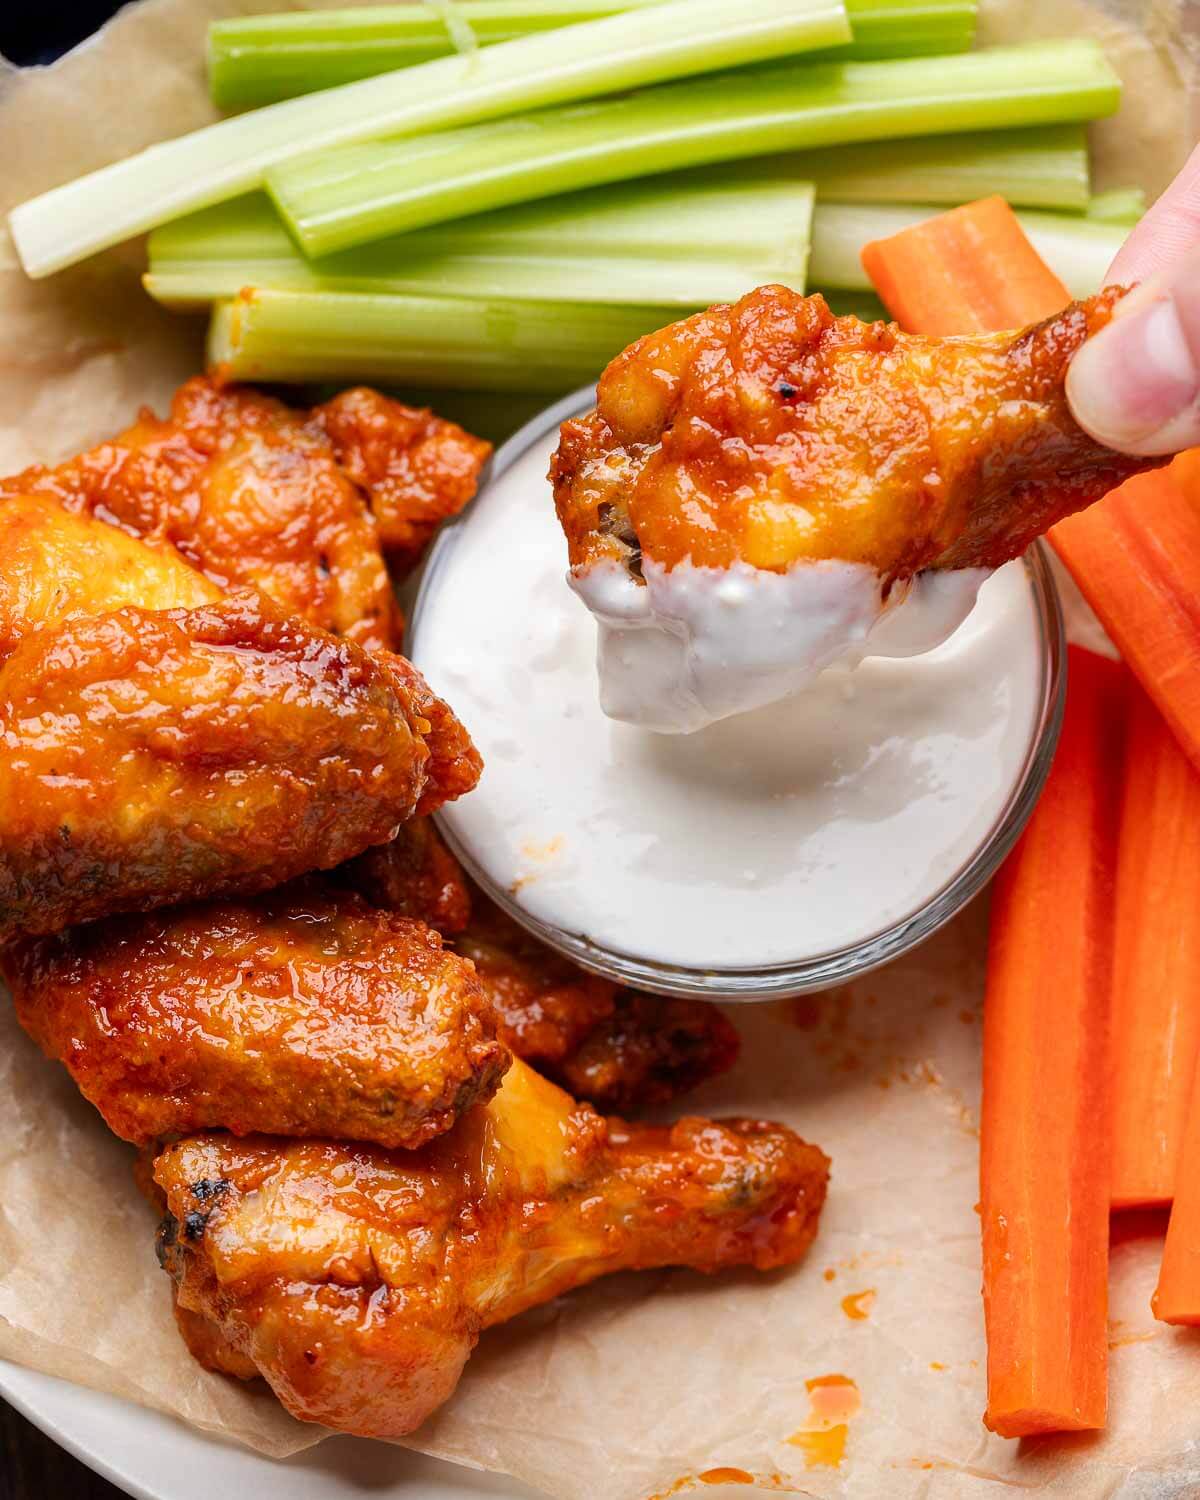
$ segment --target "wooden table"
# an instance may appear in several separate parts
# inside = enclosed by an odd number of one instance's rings
[[[122,1500],[123,1493],[62,1450],[5,1403],[0,1401],[0,1500]]]

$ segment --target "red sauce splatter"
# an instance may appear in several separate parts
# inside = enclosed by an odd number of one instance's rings
[[[754,1476],[746,1471],[738,1468],[728,1467],[721,1467],[707,1470],[702,1472],[697,1476],[702,1483],[708,1485],[737,1484],[754,1484]]]
[[[857,1293],[849,1294],[841,1299],[842,1310],[847,1317],[853,1320],[863,1320],[868,1319],[877,1295],[875,1288],[869,1288]]]
[[[821,1467],[838,1468],[844,1456],[848,1430],[846,1424],[837,1424],[829,1428],[814,1430],[801,1429],[785,1439],[788,1443],[801,1449],[804,1454],[807,1468]]]
[[[824,1269],[823,1276],[824,1280],[831,1283],[836,1277],[836,1270],[831,1267]]]
[[[858,1414],[862,1405],[859,1389],[850,1377],[838,1373],[814,1378],[806,1381],[813,1417],[824,1422],[843,1422]]]

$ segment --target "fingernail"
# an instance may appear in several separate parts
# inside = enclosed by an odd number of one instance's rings
[[[1127,452],[1146,455],[1170,452],[1197,442],[1195,431],[1200,424],[1200,375],[1175,298],[1168,293],[1116,319],[1083,346],[1068,368],[1066,387],[1070,405],[1078,423],[1101,443]]]

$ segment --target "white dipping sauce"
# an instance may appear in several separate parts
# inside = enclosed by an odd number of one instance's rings
[[[831,666],[796,696],[687,734],[666,736],[605,717],[596,689],[597,626],[567,583],[566,548],[545,477],[557,430],[537,442],[489,486],[452,533],[422,603],[415,647],[416,662],[463,719],[485,759],[479,788],[441,813],[453,836],[489,880],[540,921],[629,957],[694,968],[748,969],[810,958],[869,938],[922,907],[973,855],[994,824],[1020,775],[1037,722],[1041,688],[1039,632],[1033,597],[1023,565],[1011,563],[987,579],[969,616],[945,643],[921,656]]]

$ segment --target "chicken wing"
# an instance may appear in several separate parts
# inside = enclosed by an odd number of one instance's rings
[[[487,1000],[470,964],[443,949],[439,936],[422,923],[374,909],[352,894],[309,880],[246,903],[198,905],[88,924],[48,938],[18,939],[0,952],[0,968],[13,994],[19,1020],[48,1055],[62,1062],[116,1135],[139,1144],[209,1129],[370,1141],[388,1147],[418,1148],[450,1126],[466,1108],[493,1095],[510,1058],[495,1036]]]
[[[1063,390],[1067,363],[1086,337],[1107,322],[1122,291],[1110,290],[1020,333],[938,339],[903,334],[892,324],[833,317],[823,300],[770,286],[643,338],[611,364],[600,381],[597,410],[564,426],[551,469],[557,510],[567,538],[573,587],[599,621],[600,704],[609,716],[663,732],[691,732],[797,693],[834,662],[849,667],[865,656],[912,656],[940,646],[967,616],[988,571],[1017,556],[1056,520],[1094,501],[1138,469],[1157,463],[1104,450],[1073,422]]]
[[[0,674],[0,939],[18,930],[45,934],[77,921],[202,897],[261,891],[312,869],[328,868],[389,837],[416,811],[452,795],[460,761],[452,761],[446,781],[426,739],[430,725],[409,682],[387,662],[274,611],[261,596],[248,595],[189,610],[151,611],[131,608],[34,632],[12,651]]]
[[[769,1270],[799,1260],[814,1237],[826,1189],[828,1160],[786,1128],[758,1121],[685,1119],[672,1126],[632,1126],[596,1115],[516,1063],[495,1096],[418,1154],[397,1154],[330,1143],[200,1136],[166,1148],[153,1171],[169,1207],[158,1237],[160,1260],[173,1277],[193,1353],[228,1373],[256,1366],[292,1415],[358,1435],[393,1438],[409,1433],[452,1393],[480,1331],[611,1271],[678,1265],[708,1272],[741,1265]]]
[[[208,377],[197,377],[180,388],[164,421],[146,409],[125,433],[52,469],[34,468],[0,483],[0,494],[46,494],[74,513],[96,516],[149,541],[166,541],[221,587],[255,585],[286,609],[367,646],[396,646],[399,636],[399,619],[373,519],[361,490],[342,469],[327,438],[307,417],[249,388],[220,386]]]
[[[564,425],[552,471],[557,507],[576,569],[607,559],[636,570],[650,561],[669,570],[684,561],[723,569],[738,561],[779,571],[798,561],[833,559],[869,564],[889,582],[927,569],[992,568],[1018,555],[1056,520],[1091,503],[1149,462],[1103,448],[1074,423],[1067,406],[1063,384],[1070,357],[1107,320],[1123,292],[1113,288],[1020,333],[940,339],[904,334],[894,325],[833,316],[822,298],[770,286],[646,336],[611,363],[600,381],[596,411]]]
[[[165,545],[152,548],[93,518],[72,516],[44,496],[0,499],[0,539],[14,543],[0,558],[0,926],[0,939],[20,930],[43,933],[116,911],[141,910],[179,900],[262,890],[309,870],[333,866],[390,837],[405,820],[473,786],[481,764],[462,726],[405,660],[388,654],[374,655],[280,612],[254,590],[224,596]]]
[[[0,483],[0,495],[35,493],[50,496],[72,512],[97,516],[149,541],[165,541],[220,586],[255,585],[286,610],[368,647],[397,647],[401,623],[381,549],[403,570],[416,560],[436,525],[469,501],[491,446],[427,411],[411,409],[366,389],[349,391],[311,412],[296,411],[251,388],[222,385],[210,377],[196,377],[178,389],[166,420],[145,409],[125,433],[54,468],[36,467]]]
[[[407,407],[362,386],[344,392],[311,413],[311,423],[328,437],[341,467],[368,495],[383,548],[393,572],[400,577],[412,568],[440,523],[458,513],[474,496],[481,471],[492,450],[491,445],[428,410]]]

